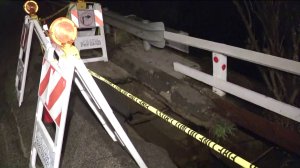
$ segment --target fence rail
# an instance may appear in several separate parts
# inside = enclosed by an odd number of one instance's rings
[[[290,73],[296,75],[300,76],[300,62],[295,61],[270,55],[253,51],[231,46],[206,40],[196,38],[179,34],[168,32],[165,31],[164,35],[166,39],[172,41],[213,52],[212,56],[215,57],[217,56],[216,61],[213,57],[213,75],[209,75],[178,63],[174,63],[174,68],[175,70],[195,79],[205,83],[214,87],[214,92],[222,97],[225,91],[226,92],[262,107],[269,110],[298,122],[300,122],[300,108],[295,107],[291,105],[287,104],[253,91],[231,83],[226,81],[227,77],[227,56],[231,57],[272,68]],[[219,64],[221,60],[222,64]]]
[[[181,72],[182,73],[190,77],[203,82],[209,85],[217,88],[228,93],[243,99],[260,106],[264,108],[291,119],[300,122],[300,109],[288,104],[279,101],[253,91],[234,84],[217,78],[189,67],[183,65],[179,63],[175,62],[174,67],[175,71]]]
[[[266,54],[253,51],[240,48],[227,45],[220,43],[210,41],[196,38],[179,34],[169,32],[165,31],[164,34],[165,39],[176,42],[180,43],[201,49],[224,54],[224,55],[242,60],[261,65],[276,69],[294,74],[299,76],[300,74],[300,62],[298,62],[291,60],[278,57]]]

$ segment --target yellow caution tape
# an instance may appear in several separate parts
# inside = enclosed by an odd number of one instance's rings
[[[229,159],[243,167],[248,168],[256,168],[258,167],[254,165],[240,157],[228,150],[209,139],[200,134],[171,117],[170,117],[142,100],[136,97],[130,93],[124,90],[106,79],[94,72],[90,70],[89,69],[90,74],[96,78],[104,82],[109,85],[113,88],[129,98],[143,107],[147,109],[161,118],[174,126],[204,144]]]

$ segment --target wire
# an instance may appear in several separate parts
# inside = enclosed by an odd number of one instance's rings
[[[62,8],[56,12],[51,15],[48,16],[44,18],[40,18],[40,20],[39,18],[40,22],[45,22],[45,21],[50,19],[59,14],[65,10],[69,7],[69,4],[66,5]],[[70,3],[70,5],[74,5],[74,3]]]

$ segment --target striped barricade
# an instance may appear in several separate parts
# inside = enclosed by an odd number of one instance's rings
[[[77,72],[75,74],[74,81],[98,119],[113,141],[119,141],[130,153],[140,168],[146,168],[146,165],[120,124],[99,88],[90,74],[82,60],[74,57],[72,58],[68,58],[68,64],[66,58],[60,56],[58,61],[54,60],[50,61],[53,56],[53,47],[49,50],[47,50],[43,62],[38,93],[38,102],[36,114],[33,139],[32,144],[30,163],[30,167],[36,167],[36,157],[38,155],[44,167],[51,168],[55,168],[59,167],[60,157],[67,112],[68,104],[74,72]],[[55,137],[53,141],[42,119],[43,113],[47,114],[47,112],[55,124]],[[66,63],[61,63],[63,61]]]
[[[96,3],[86,3],[86,7],[84,9],[80,8],[78,8],[78,5],[71,5],[69,10],[70,12],[69,14],[71,19],[75,24],[78,29],[78,36],[76,40],[75,41],[75,46],[76,46],[78,50],[98,49],[100,48],[102,52],[102,56],[91,57],[83,59],[82,60],[87,63],[88,62],[104,61],[108,61],[107,54],[106,44],[105,40],[104,29],[103,16],[100,4]]]
[[[50,25],[49,36],[53,42],[52,47],[47,48],[45,54],[42,66],[38,95],[38,99],[31,151],[30,163],[30,167],[36,167],[37,155],[45,168],[58,168],[59,166],[62,145],[65,125],[70,94],[74,73],[76,74],[74,79],[76,84],[91,108],[103,126],[104,128],[114,141],[119,141],[129,152],[140,167],[145,168],[147,167],[118,121],[108,103],[92,77],[89,73],[83,61],[80,59],[79,52],[76,47],[71,45],[76,38],[77,30],[73,22],[66,18],[58,18]],[[48,120],[55,123],[55,136],[53,140],[42,119],[44,114],[50,118]],[[53,54],[55,50],[56,55]]]
[[[68,106],[71,87],[74,71],[74,66],[67,63],[67,58],[60,58],[59,61],[53,59],[54,50],[55,49],[51,48],[46,51],[43,62],[38,93],[38,101],[37,105],[35,121],[32,144],[30,162],[30,167],[36,167],[36,159],[37,155],[38,155],[44,167],[49,168],[55,168],[59,167],[60,157],[62,145],[67,113]],[[42,118],[43,113],[49,113],[50,117],[55,123],[55,136],[53,140],[50,135],[50,134],[47,130]]]

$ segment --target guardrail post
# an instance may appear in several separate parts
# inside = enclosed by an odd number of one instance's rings
[[[147,40],[143,40],[143,44],[144,48],[145,51],[149,51],[151,49],[151,45]],[[142,23],[146,24],[150,23],[149,20],[143,20]]]
[[[225,55],[213,52],[212,54],[213,70],[213,77],[216,78],[226,81],[227,79],[227,56],[225,56]],[[217,88],[213,87],[213,92],[220,96],[224,96],[225,94],[225,92]]]

